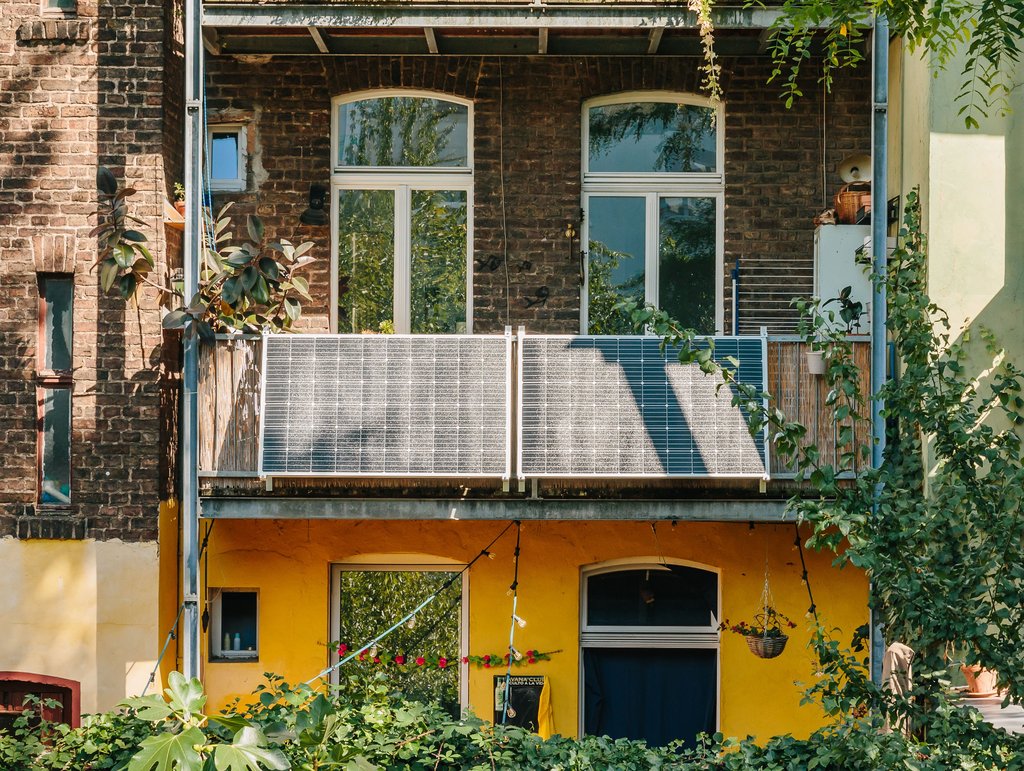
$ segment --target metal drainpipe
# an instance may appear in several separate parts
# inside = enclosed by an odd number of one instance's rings
[[[200,674],[199,586],[198,533],[197,440],[198,338],[193,334],[184,337],[181,418],[182,528],[182,594],[184,606],[182,637],[183,674],[188,678],[198,678]],[[184,301],[188,303],[197,291],[202,240],[202,188],[203,116],[202,112],[203,50],[201,42],[201,0],[186,0],[185,39],[185,103],[186,115],[184,140],[186,204],[184,239]]]
[[[875,18],[872,39],[873,89],[871,222],[872,242],[872,269],[875,276],[885,277],[887,270],[887,149],[889,72],[888,65],[889,29],[887,18],[881,14]],[[886,288],[883,282],[874,280],[871,315],[871,364],[870,383],[872,395],[876,397],[886,380],[887,349],[887,309]],[[883,405],[877,398],[871,403],[872,469],[881,467],[885,448],[885,423],[881,413]],[[871,675],[874,683],[881,684],[882,664],[885,648],[884,632],[875,611],[871,610]],[[875,510],[881,491],[877,488]]]

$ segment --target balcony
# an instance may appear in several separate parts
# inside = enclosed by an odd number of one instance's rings
[[[584,488],[594,480],[700,480],[787,479],[793,475],[762,435],[751,437],[727,387],[720,390],[715,380],[660,353],[656,338],[520,334],[515,336],[292,335],[269,338],[226,338],[200,349],[200,473],[214,489],[229,479],[255,478],[350,481],[387,478],[422,484],[472,484],[474,479],[524,487],[528,479],[571,479]],[[740,359],[740,378],[772,392],[786,416],[808,427],[806,442],[818,444],[825,462],[833,462],[841,425],[833,417],[824,380],[806,372],[803,343],[791,337],[728,337],[716,339],[716,356]],[[853,342],[855,361],[867,373],[870,343],[862,339]]]

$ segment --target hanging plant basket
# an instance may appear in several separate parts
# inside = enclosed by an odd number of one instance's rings
[[[782,653],[785,648],[788,641],[788,636],[784,635],[775,636],[747,635],[745,638],[749,649],[752,653],[760,658],[767,659],[775,658]]]

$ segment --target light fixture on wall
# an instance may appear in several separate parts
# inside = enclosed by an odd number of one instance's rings
[[[309,194],[309,206],[300,216],[300,222],[307,225],[326,225],[329,219],[327,214],[324,209],[327,200],[328,188],[322,185],[315,183],[310,185]]]

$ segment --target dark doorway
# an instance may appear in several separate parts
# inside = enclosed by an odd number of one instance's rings
[[[713,733],[716,729],[717,651],[696,649],[587,648],[584,652],[584,728],[586,734],[645,740],[652,746],[664,745],[675,739],[684,739],[690,747],[700,732]]]

